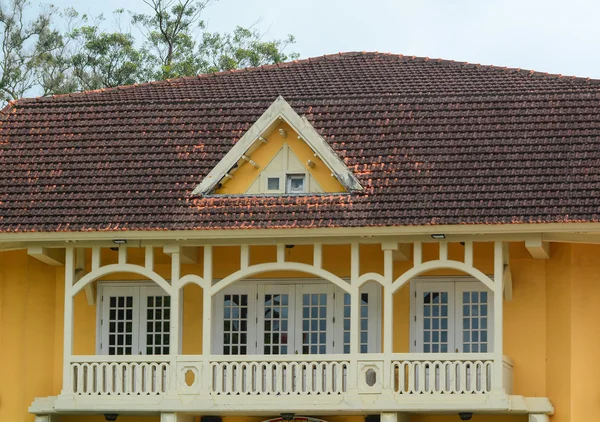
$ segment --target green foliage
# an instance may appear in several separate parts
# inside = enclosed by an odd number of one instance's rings
[[[70,8],[59,13],[54,7],[48,7],[38,12],[36,17],[28,20],[25,16],[31,16],[29,0],[11,0],[8,5],[0,3],[0,102],[18,98],[31,91],[45,95],[104,88],[153,80],[171,78],[280,62],[299,57],[294,53],[286,55],[283,50],[296,41],[292,35],[282,40],[264,40],[263,35],[253,26],[249,28],[237,27],[232,33],[211,33],[206,30],[202,15],[213,0],[144,0],[148,7],[149,13],[126,13],[123,9],[116,10],[113,15],[117,30],[107,31],[105,18],[101,15],[93,19]],[[140,31],[141,37],[133,36],[131,26],[123,28],[123,17],[128,17],[129,23]]]
[[[51,28],[51,18],[56,9],[50,7],[43,10],[33,19],[27,19],[27,9],[30,5],[29,0],[11,0],[8,4],[0,3],[0,10],[0,99],[4,101],[20,98],[26,92],[37,84],[38,68],[44,65],[45,60],[52,55],[53,50],[60,44],[60,34]]]

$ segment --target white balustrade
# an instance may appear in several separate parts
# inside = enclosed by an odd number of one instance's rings
[[[347,392],[347,381],[349,365],[348,357],[334,358],[328,357],[311,360],[301,359],[296,359],[286,356],[248,357],[230,357],[226,359],[209,361],[210,387],[210,394],[220,395],[224,394],[249,395],[297,395],[320,394],[341,394]]]
[[[157,360],[156,357],[146,359],[138,356],[74,356],[71,365],[71,370],[73,393],[77,395],[121,396],[128,395],[156,395],[165,394],[169,389],[169,383],[170,363],[166,360]]]
[[[494,354],[488,353],[486,354],[462,354],[458,356],[451,354],[416,354],[395,355],[391,365],[393,391],[397,394],[403,395],[416,394],[484,394],[492,391],[492,379],[494,360]]]
[[[490,393],[493,389],[494,361],[492,353],[479,354],[394,354],[387,358],[380,354],[361,355],[359,360],[351,360],[348,355],[320,355],[308,360],[306,356],[177,356],[174,363],[168,357],[152,356],[74,356],[70,365],[73,395],[119,396],[136,395],[163,395],[169,393],[211,395],[304,395],[379,394],[390,388],[398,397],[419,394],[445,395],[484,394]],[[512,389],[512,362],[505,357],[502,370],[505,392],[510,395]],[[176,375],[177,385],[171,386],[171,375]]]

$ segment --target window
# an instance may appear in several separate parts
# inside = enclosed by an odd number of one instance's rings
[[[492,343],[493,313],[493,294],[481,282],[452,280],[438,281],[422,279],[413,281],[412,287],[413,306],[411,306],[413,327],[413,339],[411,343],[415,352],[432,353],[450,353],[454,352],[475,353],[485,353],[493,351]]]
[[[99,284],[99,331],[100,335],[98,349],[99,354],[108,355],[158,355],[169,354],[170,338],[170,298],[160,287],[120,286]]]
[[[279,177],[269,177],[267,180],[267,189],[270,191],[276,191],[280,190],[280,181]]]
[[[286,193],[302,193],[306,192],[305,185],[305,175],[287,175],[287,184]]]
[[[341,289],[331,284],[316,283],[304,284],[276,284],[264,282],[253,284],[234,285],[217,294],[214,299],[213,353],[228,355],[261,354],[268,355],[350,353],[350,296]],[[360,353],[379,353],[381,340],[380,334],[381,318],[380,295],[381,287],[375,283],[368,283],[361,288],[360,327]]]

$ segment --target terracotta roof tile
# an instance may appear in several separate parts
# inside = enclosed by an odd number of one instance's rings
[[[25,99],[10,103],[2,112],[0,139],[0,232],[61,231],[386,226],[444,224],[498,224],[599,221],[600,210],[600,85],[594,80],[441,60],[372,53],[344,53],[270,66],[45,98]],[[280,94],[301,114],[305,115],[365,186],[364,194],[355,195],[219,197],[192,198],[190,192]]]

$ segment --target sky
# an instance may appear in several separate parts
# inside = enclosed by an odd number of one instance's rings
[[[299,53],[301,58],[306,58],[347,51],[375,51],[512,67],[566,75],[600,78],[600,1],[595,0],[367,0],[219,0],[205,10],[204,17],[210,31],[230,31],[237,25],[248,26],[259,20],[258,28],[266,33],[265,38],[282,38],[292,33],[298,41],[287,50]],[[110,15],[113,9],[122,8],[138,12],[149,10],[142,0],[52,0],[53,4],[61,8],[71,6],[84,13]]]

